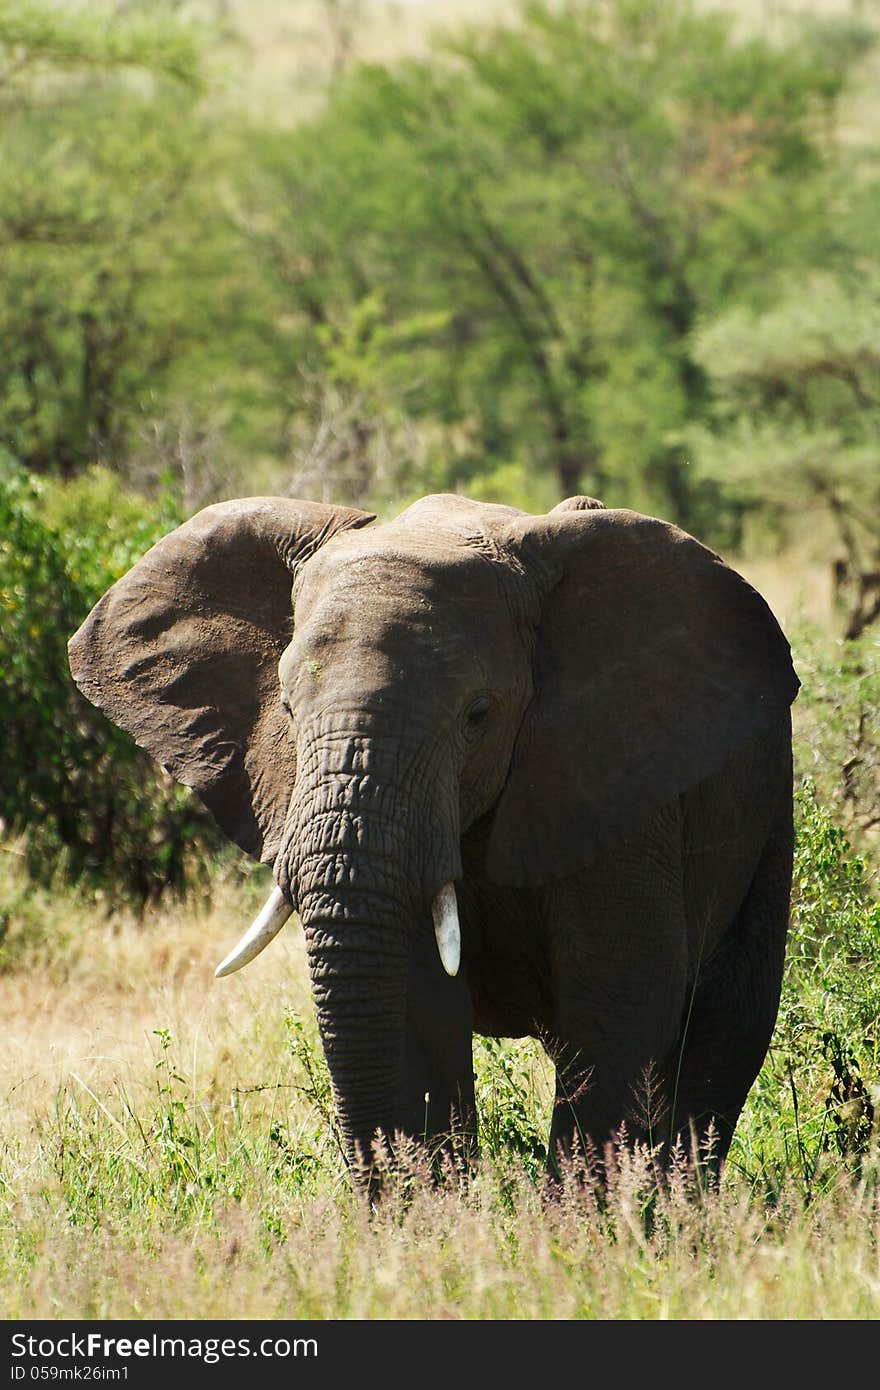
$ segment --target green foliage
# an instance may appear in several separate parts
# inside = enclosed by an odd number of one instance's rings
[[[32,0],[3,8],[0,23],[4,157],[0,180],[1,436],[28,469],[70,477],[99,460],[150,487],[169,465],[183,477],[188,510],[223,495],[271,490],[390,509],[428,490],[459,490],[540,510],[575,490],[668,515],[717,545],[737,542],[745,514],[796,504],[829,455],[835,525],[846,512],[850,588],[870,569],[867,552],[852,553],[874,442],[874,384],[870,342],[878,185],[875,147],[838,138],[839,111],[860,79],[875,33],[865,19],[777,26],[773,38],[684,1],[592,0],[523,4],[514,21],[446,35],[419,61],[341,65],[320,109],[286,130],[247,118],[216,77],[228,29],[197,28],[173,6],[128,6],[120,13]],[[864,619],[880,590],[853,604]]]
[[[193,30],[171,23],[172,8],[162,4],[152,7],[153,12],[135,11],[124,16],[96,13],[81,5],[54,7],[35,0],[16,0],[15,4],[6,3],[0,11],[0,46],[13,64],[6,78],[21,86],[23,73],[64,68],[109,71],[129,66],[194,85],[199,81],[199,65]]]
[[[880,430],[880,266],[861,260],[845,273],[818,272],[780,281],[775,302],[759,311],[739,304],[701,329],[695,338],[694,355],[715,388],[714,428],[707,422],[693,428],[689,436],[700,476],[712,479],[734,505],[759,511],[788,537],[802,538],[806,518],[823,514],[833,537],[837,596],[847,616],[847,636],[855,637],[880,614],[880,470],[877,459]]]
[[[877,835],[880,828],[880,634],[870,628],[859,639],[830,641],[803,627],[793,634],[794,659],[803,684],[795,709],[795,757],[797,773],[815,783],[821,803],[825,805],[859,852],[877,857]]]
[[[754,1088],[731,1152],[731,1163],[744,1169],[758,1187],[772,1193],[793,1175],[807,1198],[837,1180],[840,1163],[857,1174],[880,1138],[880,909],[874,876],[817,799],[813,781],[805,777],[797,793],[797,835],[793,882],[792,921],[780,1011],[770,1052]]]
[[[143,900],[169,887],[183,887],[200,847],[217,841],[191,795],[168,778],[75,690],[67,662],[66,643],[105,589],[178,519],[169,495],[160,506],[125,496],[117,480],[101,472],[74,484],[69,494],[9,466],[0,478],[0,756],[4,774],[0,794],[0,817],[7,835],[24,835],[24,852],[33,875],[47,882],[61,869],[74,881],[82,880]]]
[[[293,360],[321,375],[326,324],[344,324],[364,300],[380,305],[389,349],[401,327],[415,320],[429,327],[409,347],[407,381],[384,375],[384,410],[405,409],[418,426],[444,427],[447,484],[482,492],[486,478],[510,466],[548,481],[556,495],[584,488],[609,500],[662,508],[714,535],[724,534],[726,500],[713,479],[692,477],[676,433],[706,412],[706,373],[690,348],[693,328],[732,300],[761,304],[773,272],[827,258],[842,238],[824,210],[834,111],[856,51],[800,30],[782,44],[736,38],[731,22],[681,4],[648,5],[609,0],[568,6],[526,5],[516,25],[469,32],[437,45],[429,60],[354,69],[315,122],[263,144],[254,171],[243,232],[273,275],[277,296],[274,318],[290,416],[315,410],[298,389]]]
[[[494,1038],[480,1037],[474,1039],[474,1061],[481,1147],[495,1161],[500,1162],[513,1156],[535,1180],[543,1171],[547,1146],[548,1119],[548,1070],[533,1043],[517,1043]],[[552,1081],[549,1090],[552,1096]]]
[[[344,1152],[329,1072],[313,1022],[311,1028],[304,1017],[289,1007],[285,1014],[285,1029],[287,1048],[294,1063],[297,1089],[317,1122],[313,1130],[301,1132],[295,1152],[291,1150],[279,1132],[276,1141],[293,1166],[304,1174],[317,1172],[327,1162],[339,1161]],[[335,1151],[333,1160],[328,1158],[330,1151]]]
[[[58,7],[44,2],[3,6],[0,12],[0,119],[4,155],[0,170],[0,247],[4,268],[0,305],[0,337],[5,345],[0,370],[0,433],[13,454],[30,470],[70,476],[97,460],[121,465],[155,414],[162,389],[183,352],[209,333],[195,253],[199,198],[211,146],[197,108],[203,86],[201,36],[166,9],[101,15],[83,6]],[[210,261],[212,238],[198,237],[199,254]]]

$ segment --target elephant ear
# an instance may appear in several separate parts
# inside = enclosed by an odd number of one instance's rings
[[[337,532],[366,524],[375,518],[361,511],[281,498],[248,498],[211,505],[161,540],[103,596],[69,643],[71,673],[84,695],[130,735],[178,780],[196,791],[226,833],[250,855],[271,862],[277,852],[295,773],[295,760],[279,698],[278,662],[292,631],[291,589],[296,567]]]
[[[488,845],[487,870],[496,882],[515,884],[545,882],[576,872],[607,844],[639,828],[657,808],[711,774],[754,735],[784,717],[799,688],[787,642],[767,604],[751,586],[716,555],[675,526],[627,510],[564,509],[512,525],[508,545],[545,596],[537,637],[534,694],[519,731],[508,778],[495,814]]]

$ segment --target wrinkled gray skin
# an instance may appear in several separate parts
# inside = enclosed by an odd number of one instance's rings
[[[578,497],[543,517],[444,495],[424,499],[387,525],[357,511],[277,498],[252,498],[211,506],[164,539],[105,595],[70,644],[72,673],[85,694],[203,799],[227,832],[250,854],[267,862],[302,921],[320,1029],[349,1156],[369,1155],[374,1136],[412,1135],[469,1149],[476,1131],[471,1034],[539,1037],[557,1065],[557,1099],[550,1138],[550,1161],[578,1135],[600,1149],[622,1123],[630,1139],[658,1143],[716,1128],[721,1158],[768,1045],[778,1006],[788,915],[792,844],[789,706],[798,688],[787,644],[764,601],[715,555],[669,524]],[[453,979],[440,964],[431,921],[431,899],[449,879],[457,885],[463,964]]]

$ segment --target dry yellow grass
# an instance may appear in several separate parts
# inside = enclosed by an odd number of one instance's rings
[[[831,567],[803,557],[791,550],[777,555],[731,557],[730,562],[764,597],[785,631],[790,632],[804,620],[829,633],[836,631],[841,622],[834,606]]]
[[[329,1145],[322,1149],[317,1115],[297,1088],[303,1080],[284,1030],[285,1008],[312,1018],[302,945],[294,929],[240,975],[217,982],[212,971],[259,895],[230,883],[207,905],[153,912],[141,923],[125,912],[103,917],[81,902],[62,897],[59,921],[0,977],[0,1315],[7,1319],[648,1319],[876,1318],[880,1313],[880,1214],[876,1176],[867,1170],[859,1183],[843,1177],[807,1209],[793,1190],[768,1208],[735,1179],[707,1199],[696,1196],[683,1174],[655,1206],[653,1228],[645,1224],[647,1172],[639,1162],[624,1164],[603,1214],[587,1189],[548,1203],[517,1161],[484,1163],[474,1182],[437,1191],[413,1177],[401,1181],[375,1213],[354,1196]],[[48,907],[48,896],[37,892],[28,907],[30,929]],[[0,864],[8,902],[10,869]]]
[[[27,1122],[56,1087],[69,1084],[105,1097],[116,1088],[132,1095],[145,1085],[153,1090],[158,1029],[168,1029],[175,1040],[175,1055],[185,1067],[195,1090],[228,1100],[235,1087],[245,1088],[267,1079],[262,1069],[267,1053],[281,1052],[285,1006],[305,1013],[312,1009],[301,937],[291,930],[275,943],[276,950],[233,979],[215,980],[212,972],[246,922],[254,895],[220,890],[213,905],[180,905],[148,912],[142,921],[126,910],[109,915],[80,903],[74,921],[57,922],[68,941],[65,950],[52,943],[23,969],[0,974],[0,1015],[6,1020],[0,1038],[0,1091],[5,1111],[5,1132]]]

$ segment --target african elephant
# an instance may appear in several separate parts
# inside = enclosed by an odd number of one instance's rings
[[[763,598],[716,555],[671,523],[574,497],[542,516],[443,494],[426,497],[386,524],[363,511],[281,498],[247,498],[210,505],[164,538],[104,595],[70,643],[71,672],[84,693],[205,802],[223,829],[248,854],[272,865],[276,887],[254,925],[216,973],[226,975],[254,956],[295,910],[302,924],[319,1025],[348,1156],[369,1155],[376,1136],[471,1146],[476,1129],[472,1034],[539,1037],[556,1065],[557,1088],[548,1159],[580,1142],[601,1151],[622,1125],[630,1143],[715,1133],[721,1160],[771,1037],[779,1000],[788,917],[792,854],[791,704],[799,686],[785,638]]]

